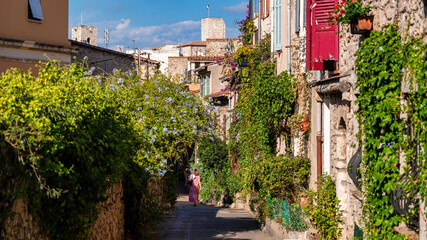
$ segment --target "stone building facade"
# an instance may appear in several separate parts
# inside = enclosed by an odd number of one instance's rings
[[[136,68],[135,62],[136,62],[133,55],[127,54],[104,48],[91,45],[86,43],[70,40],[72,46],[78,49],[77,53],[73,54],[73,62],[86,62],[89,68],[95,67],[93,74],[96,75],[101,75],[107,73],[112,73],[116,70],[120,70],[123,72],[135,72]]]
[[[277,73],[287,71],[293,74],[301,84],[298,89],[298,98],[295,111],[302,116],[308,116],[311,124],[307,137],[306,146],[304,146],[304,134],[298,133],[293,142],[292,150],[296,155],[305,151],[311,160],[311,167],[310,188],[315,190],[318,174],[330,174],[336,182],[337,193],[343,212],[343,239],[353,239],[355,225],[362,226],[362,205],[363,195],[351,179],[348,173],[348,166],[351,159],[356,156],[359,146],[356,135],[359,131],[359,127],[355,112],[358,108],[355,103],[358,93],[355,85],[357,78],[354,65],[356,60],[355,53],[364,39],[369,36],[351,34],[349,27],[340,25],[339,58],[336,70],[329,70],[318,71],[306,69],[307,53],[307,34],[306,26],[311,20],[306,14],[308,9],[314,6],[305,6],[305,1],[297,0],[281,1],[281,7],[274,6],[277,1],[270,1],[270,12],[265,12],[266,1],[259,0],[263,16],[259,18],[260,14],[255,14],[255,23],[261,29],[259,33],[265,34],[264,30],[270,30],[272,45],[272,55],[277,59]],[[374,17],[373,30],[382,30],[385,26],[394,22],[398,24],[402,35],[406,32],[411,36],[421,37],[427,43],[427,4],[426,0],[388,1],[362,0],[363,4],[369,4]],[[277,42],[275,33],[278,13],[281,15],[281,46],[274,46]],[[283,139],[278,139],[278,153],[287,151]],[[421,229],[419,239],[427,239],[427,233]],[[420,216],[421,225],[425,226],[424,219]]]
[[[73,27],[71,31],[72,35],[72,37],[71,39],[78,42],[81,42],[97,46],[97,28],[93,26],[79,25],[81,26]]]
[[[228,53],[232,53],[233,52],[241,46],[242,46],[242,42],[240,39],[236,38],[208,38],[206,41],[206,56],[224,56]]]
[[[163,73],[166,74],[168,71],[169,66],[168,65],[168,58],[171,57],[176,57],[180,56],[180,49],[178,44],[167,44],[169,45],[164,45],[156,47],[149,49],[127,49],[125,53],[130,54],[136,56],[140,53],[140,56],[147,57],[148,54],[150,58],[151,59],[159,62],[160,64],[159,70]]]
[[[209,38],[225,38],[226,27],[225,22],[222,18],[206,18],[201,20],[201,40],[204,41]]]
[[[194,56],[206,56],[206,41],[192,41],[187,43],[186,43],[179,46],[179,56],[183,56],[187,57]]]

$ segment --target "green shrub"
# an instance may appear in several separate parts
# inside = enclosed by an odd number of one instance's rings
[[[342,230],[339,225],[345,222],[341,219],[342,215],[342,211],[340,209],[340,202],[336,195],[336,188],[334,180],[332,180],[331,176],[327,175],[328,176],[321,176],[317,183],[317,187],[318,191],[310,191],[309,196],[309,203],[305,210],[309,213],[309,217],[312,221],[318,231],[320,235],[321,239],[330,240],[340,239],[342,235]]]

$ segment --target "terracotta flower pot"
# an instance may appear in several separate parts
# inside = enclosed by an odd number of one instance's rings
[[[309,130],[309,123],[310,125],[309,120],[307,115],[306,117],[302,118],[299,128],[300,128],[300,131],[305,132]]]
[[[309,202],[308,197],[306,194],[301,194],[300,202],[299,204],[302,209],[306,206],[307,206]]]
[[[373,26],[373,20],[374,16],[367,16],[365,17],[359,17],[356,19],[352,20],[351,25],[351,32],[354,34],[361,34],[368,33],[372,30]]]

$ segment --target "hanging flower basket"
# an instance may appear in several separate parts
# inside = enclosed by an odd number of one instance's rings
[[[372,30],[373,26],[373,20],[374,16],[368,16],[364,17],[358,17],[358,18],[351,21],[351,32],[354,34],[363,34],[368,33]]]
[[[308,116],[307,116],[303,118],[302,117],[301,122],[299,127],[301,132],[305,132],[309,130],[309,120]]]

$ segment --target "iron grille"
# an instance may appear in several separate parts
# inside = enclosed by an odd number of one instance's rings
[[[362,161],[362,149],[363,148],[359,147],[355,154],[352,157],[349,162],[347,170],[350,177],[357,188],[360,189],[360,177],[358,177],[357,170],[360,165]]]

